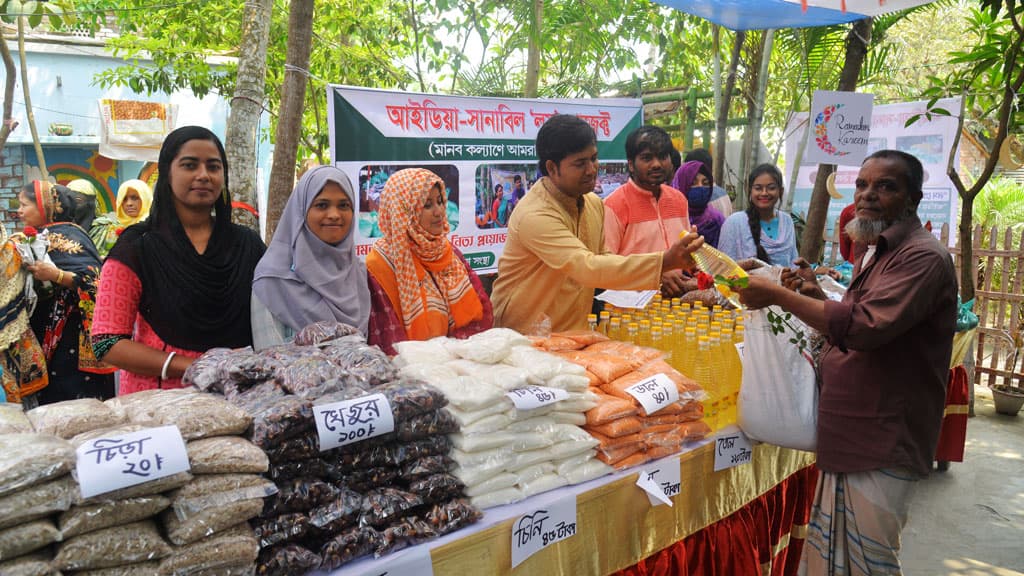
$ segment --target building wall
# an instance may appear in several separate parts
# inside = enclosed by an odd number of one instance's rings
[[[18,202],[17,195],[23,183],[24,156],[22,146],[18,145],[7,145],[0,153],[0,220],[7,228],[9,233],[21,227],[17,217]]]

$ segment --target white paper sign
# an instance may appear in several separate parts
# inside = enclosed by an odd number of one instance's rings
[[[859,166],[867,155],[872,119],[873,95],[861,93],[817,90],[814,94],[809,116],[810,122],[803,162]]]
[[[720,434],[715,440],[715,459],[714,472],[752,462],[752,446],[749,440],[742,431],[736,430]]]
[[[558,501],[519,517],[513,524],[511,560],[512,560],[512,569],[543,548],[576,534],[576,495],[571,495]]]
[[[742,360],[744,356],[744,348],[745,350],[744,342],[743,342],[734,343],[740,359]]]
[[[657,290],[635,291],[606,290],[600,294],[595,296],[595,299],[606,302],[620,308],[624,308],[641,309],[646,307],[653,297],[657,294]]]
[[[670,499],[681,492],[681,481],[680,460],[678,455],[652,463],[641,470],[636,484],[646,491],[652,506],[666,504],[671,507],[674,503]]]
[[[365,572],[362,576],[433,576],[432,560],[429,546],[414,546],[403,553],[399,553],[395,555],[381,567]]]
[[[101,437],[89,441],[76,448],[76,470],[83,499],[139,484],[190,470],[190,466],[184,441],[177,427],[173,425]]]
[[[633,385],[628,387],[624,390],[636,399],[641,405],[648,416],[669,405],[678,402],[679,398],[677,385],[665,374],[660,373]]]
[[[566,399],[570,396],[567,391],[562,389],[540,386],[528,386],[528,387],[512,390],[505,395],[512,400],[516,410],[529,410],[552,404]]]
[[[392,410],[386,397],[379,393],[329,404],[314,405],[313,409],[319,440],[320,451],[324,451],[392,432],[394,428],[394,420]]]

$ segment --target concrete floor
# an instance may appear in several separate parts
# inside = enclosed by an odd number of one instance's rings
[[[912,506],[909,522],[903,533],[902,565],[907,576],[1024,576],[1024,413],[1014,417],[996,414],[988,387],[975,387],[975,417],[969,418],[964,463],[950,463],[950,470],[944,473],[935,472],[922,482]]]

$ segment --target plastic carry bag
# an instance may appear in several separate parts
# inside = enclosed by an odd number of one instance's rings
[[[818,391],[815,369],[809,352],[801,349],[796,341],[810,341],[812,330],[796,318],[776,307],[745,311],[745,339],[742,357],[742,381],[738,402],[738,425],[750,439],[794,449],[813,451],[816,445],[816,425],[818,405]],[[773,324],[769,319],[769,312],[779,319]]]

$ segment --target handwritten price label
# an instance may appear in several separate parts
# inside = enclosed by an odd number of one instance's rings
[[[177,426],[165,426],[93,439],[79,446],[76,451],[76,470],[83,499],[188,471],[190,466],[184,441]]]
[[[519,517],[513,525],[511,558],[512,569],[543,548],[575,535],[577,526],[575,494]]]
[[[394,419],[391,407],[386,397],[378,393],[349,400],[314,406],[314,414],[318,434],[320,451],[324,451],[392,432],[394,428]]]
[[[680,460],[677,455],[654,463],[640,471],[636,485],[646,491],[652,506],[664,505],[673,506],[671,498],[681,493],[681,481]]]
[[[678,390],[674,382],[666,374],[660,373],[624,389],[639,402],[648,416],[667,406],[679,401]]]
[[[745,349],[744,342],[737,342],[739,343],[735,343],[735,346],[739,355],[740,359],[743,359]]]
[[[715,459],[714,472],[752,462],[752,446],[748,438],[740,431],[724,433],[715,439]]]
[[[531,410],[555,403],[568,398],[569,396],[567,391],[561,389],[539,386],[529,386],[527,387],[513,390],[505,394],[511,400],[517,410]]]

